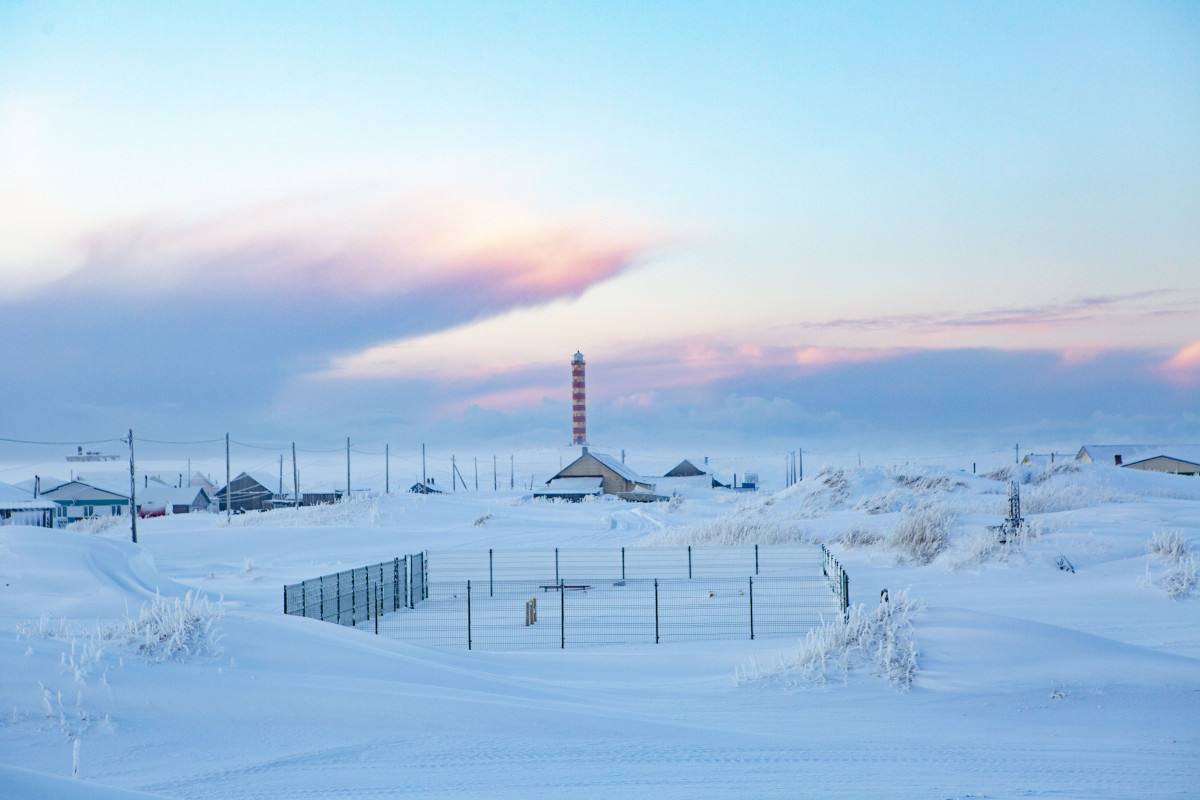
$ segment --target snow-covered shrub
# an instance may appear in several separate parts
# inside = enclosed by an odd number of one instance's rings
[[[1190,595],[1200,584],[1200,561],[1191,553],[1187,542],[1180,531],[1176,530],[1155,531],[1147,545],[1148,552],[1163,565],[1161,573],[1155,575],[1150,563],[1146,564],[1145,582],[1161,589],[1174,599],[1182,599]]]
[[[68,530],[84,533],[99,533],[120,527],[126,529],[129,525],[129,518],[125,516],[114,516],[108,515],[80,519],[67,525]]]
[[[867,668],[901,690],[910,690],[918,669],[918,652],[913,634],[912,618],[921,611],[921,604],[910,599],[905,591],[893,593],[890,600],[869,611],[861,604],[849,608],[845,621],[836,619],[810,631],[795,652],[780,656],[777,663],[765,666],[753,660],[738,670],[737,679],[740,684],[765,683],[808,685],[825,683],[832,674],[840,674],[844,680],[854,668]]]
[[[956,518],[956,514],[942,503],[928,503],[904,514],[892,535],[891,543],[904,557],[918,564],[928,564],[946,549],[949,543],[949,535]]]
[[[1177,562],[1185,559],[1189,553],[1189,549],[1181,531],[1171,529],[1157,531],[1153,533],[1147,547],[1149,553],[1164,560]]]
[[[683,503],[684,499],[682,495],[678,494],[673,494],[668,504],[668,512],[675,512],[679,510]]]
[[[136,618],[130,617],[108,632],[108,638],[126,642],[136,648],[139,653],[155,661],[161,661],[216,654],[220,637],[218,624],[223,615],[221,605],[210,602],[203,594],[189,592],[182,598],[165,598],[157,594],[151,602],[144,605]]]
[[[865,547],[874,546],[883,540],[882,534],[858,527],[853,527],[843,533],[838,537],[837,541],[844,546],[850,548]]]
[[[795,544],[811,542],[811,538],[806,530],[796,525],[793,521],[765,514],[745,515],[735,513],[689,526],[666,528],[655,532],[641,541],[648,546],[680,545],[685,544],[740,545],[751,544]]]

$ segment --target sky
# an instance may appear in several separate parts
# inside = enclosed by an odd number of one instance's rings
[[[589,438],[614,447],[637,444],[916,442],[932,449],[956,442],[1200,441],[1200,7],[1193,3],[220,3],[46,3],[0,0],[0,337],[6,352],[0,388],[0,437],[77,440],[137,429],[166,439],[224,433],[331,443],[348,434],[375,441],[566,443],[569,436],[569,357],[578,348],[588,358]]]

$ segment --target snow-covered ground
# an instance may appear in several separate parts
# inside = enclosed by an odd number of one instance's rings
[[[0,529],[0,797],[133,797],[125,791],[186,798],[419,797],[1025,797],[1130,798],[1195,796],[1200,781],[1200,588],[1194,585],[1200,538],[1200,480],[1099,467],[983,477],[928,468],[829,470],[774,494],[734,495],[680,480],[681,501],[651,505],[529,502],[518,492],[421,496],[402,494],[337,506],[237,516],[185,515],[142,521],[137,547],[120,527],[94,532]],[[504,653],[425,648],[343,627],[280,614],[282,584],[421,550],[789,542],[824,541],[850,571],[852,600],[875,616],[881,588],[923,604],[908,632],[918,653],[911,688],[879,674],[877,652],[831,652],[829,641],[774,639]],[[1032,527],[1015,544],[997,548],[987,527],[1003,520],[1009,476],[1019,479]],[[1155,532],[1168,532],[1153,555],[1147,547]],[[1074,564],[1074,573],[1057,568],[1060,555]],[[885,644],[899,656],[905,637]]]

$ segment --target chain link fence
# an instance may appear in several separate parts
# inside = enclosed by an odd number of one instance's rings
[[[848,606],[849,576],[824,546],[624,548],[598,549],[421,553],[284,587],[286,612],[359,627],[364,623],[376,633],[422,645],[508,650],[764,637],[801,634],[815,626],[843,616]]]

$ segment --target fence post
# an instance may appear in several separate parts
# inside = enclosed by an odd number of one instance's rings
[[[565,590],[561,578],[559,582],[560,606],[560,649],[565,649]]]
[[[324,584],[325,576],[323,576],[319,579],[320,583],[320,592],[319,605],[320,617],[322,621],[326,621],[324,609]]]
[[[342,624],[341,600],[342,594],[340,590],[340,571],[336,576],[336,584],[337,600],[336,604],[337,614],[337,624]]]
[[[654,579],[654,600],[655,622],[655,643],[658,644],[660,640],[659,615],[659,603],[658,580]]]
[[[755,564],[755,575],[759,575],[759,548],[758,544],[754,544]]]
[[[375,596],[372,600],[376,607],[375,612],[374,624],[375,630],[375,635],[379,635],[379,619],[382,602],[382,586],[377,584]]]
[[[621,580],[625,581],[626,579],[625,552],[625,548],[623,545],[621,548]]]
[[[490,597],[494,596],[494,577],[493,556],[493,552],[492,548],[489,548],[489,595]]]
[[[287,585],[284,585],[283,590],[283,611],[286,616],[288,613],[288,604]],[[302,584],[301,584],[303,589],[303,582]]]
[[[350,570],[351,574],[351,609],[352,627],[356,627],[357,596],[356,573],[353,568]]]
[[[557,546],[555,549],[555,583],[561,583],[561,580],[559,570],[559,549]]]
[[[754,627],[754,614],[753,591],[753,578],[749,577],[749,601],[750,623],[750,639],[754,640],[755,636]]]
[[[399,558],[394,558],[393,575],[393,612],[397,611],[399,607]]]
[[[692,546],[688,545],[687,549],[688,559],[688,578],[692,580]]]
[[[847,573],[839,565],[839,569],[841,573],[842,601],[842,610],[844,618],[848,619],[849,597],[849,578]]]
[[[471,611],[471,583],[469,579],[467,581],[467,622],[468,644],[468,650],[472,650],[472,634]]]

